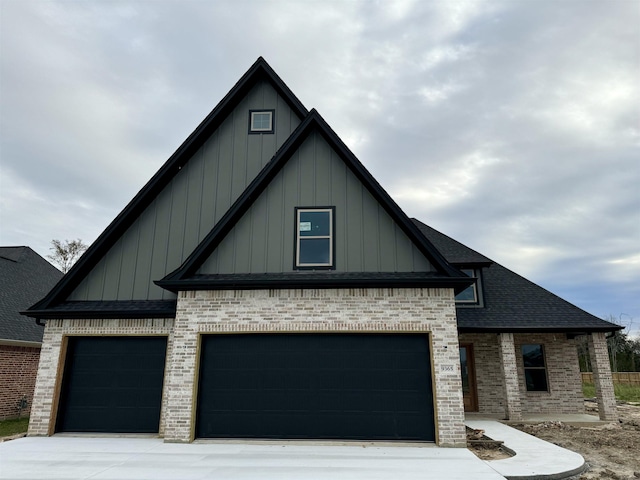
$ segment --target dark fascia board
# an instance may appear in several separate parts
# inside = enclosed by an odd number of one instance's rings
[[[529,327],[511,326],[499,327],[495,326],[481,327],[458,327],[459,333],[493,333],[497,334],[502,333],[563,333],[584,334],[592,332],[614,332],[624,329],[624,327],[612,324],[609,326],[605,325],[601,326],[585,327]]]
[[[441,275],[457,278],[470,278],[447,262],[437,249],[433,246],[379,184],[329,126],[315,109],[311,111],[268,163],[210,232],[180,267],[155,283],[163,288],[176,288],[176,283],[185,280],[194,275],[198,269],[247,211],[313,130],[319,132],[361,182],[401,228],[419,250],[434,266]]]
[[[258,274],[239,279],[222,279],[193,277],[182,280],[163,280],[155,283],[170,291],[208,290],[230,290],[289,289],[312,288],[320,289],[339,288],[453,288],[457,291],[461,291],[468,286],[469,281],[463,278],[455,277],[444,277],[422,278],[415,277],[361,278],[343,278],[339,276],[327,275],[323,278],[285,278],[279,279]]]
[[[267,80],[285,100],[292,110],[302,119],[309,113],[304,106],[261,56],[256,61],[227,94],[191,134],[105,230],[71,269],[45,297],[23,313],[32,317],[35,311],[46,311],[52,306],[64,300],[91,270],[154,199],[225,119],[254,85],[261,80]]]
[[[38,319],[81,319],[104,318],[110,319],[117,318],[125,318],[129,319],[144,318],[174,318],[176,313],[176,301],[164,301],[158,302],[134,301],[137,305],[133,309],[130,301],[119,302],[115,301],[98,302],[90,301],[83,302],[79,301],[67,304],[63,304],[55,308],[39,310],[28,310],[20,313],[24,315]],[[154,308],[144,304],[146,303],[155,303]]]

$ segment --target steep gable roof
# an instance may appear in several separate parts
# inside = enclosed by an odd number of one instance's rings
[[[461,306],[457,308],[458,328],[460,332],[562,332],[585,333],[595,331],[615,331],[624,328],[594,316],[521,276],[423,223],[413,219],[424,235],[436,245],[449,261],[455,264],[463,264],[489,267],[482,269],[482,284],[484,300],[484,307],[473,307]]]
[[[0,247],[0,340],[9,340],[25,342],[41,342],[44,329],[33,322],[26,321],[19,313],[48,292],[62,276],[61,272],[30,248],[25,246],[16,247]]]
[[[121,236],[169,183],[251,89],[256,83],[267,80],[297,116],[303,118],[309,112],[261,56],[176,151],[89,248],[81,258],[54,288],[40,301],[23,313],[36,318],[50,318],[64,316],[67,310],[72,315],[79,315],[77,305],[83,305],[82,312],[98,309],[117,314],[121,309],[117,302],[65,302],[66,298],[90,272]],[[137,308],[129,311],[136,317],[148,315],[163,315],[175,308],[175,301],[167,301],[163,303],[164,307],[158,308],[158,302],[133,301]]]
[[[410,220],[329,126],[314,108],[218,223],[179,268],[155,283],[173,291],[189,289],[216,288],[254,288],[310,286],[325,288],[332,286],[389,286],[395,283],[414,286],[430,284],[449,285],[459,289],[468,285],[468,278],[449,264],[441,254]],[[434,266],[437,273],[403,275],[385,274],[342,274],[333,272],[319,273],[296,272],[284,274],[236,275],[196,275],[197,270],[231,230],[288,161],[312,131],[318,132],[371,194],[395,221],[418,249]]]

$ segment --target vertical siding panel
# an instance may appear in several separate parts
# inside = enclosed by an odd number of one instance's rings
[[[185,232],[185,218],[187,206],[188,179],[189,167],[184,167],[176,176],[173,181],[171,200],[171,212],[169,228],[169,241],[166,260],[165,273],[166,274],[177,268],[182,262],[183,247]]]
[[[379,260],[380,255],[379,236],[378,213],[378,204],[366,188],[362,188],[363,200],[362,220],[363,222],[363,271],[372,272],[380,271]]]
[[[295,216],[294,207],[298,206],[302,206],[300,196],[298,180],[299,180],[299,169],[300,153],[296,152],[290,160],[283,170],[283,195],[282,220],[282,258],[281,271],[292,271],[294,260],[294,241],[295,237],[294,224],[294,218]]]
[[[362,217],[363,213],[362,198],[362,184],[356,179],[354,175],[350,174],[347,177],[347,194],[345,207],[347,228],[347,258],[346,271],[353,272],[362,271],[363,267],[362,262],[362,252],[364,248],[363,239],[363,230]]]
[[[285,233],[285,220],[288,218],[292,223],[294,214],[292,210],[289,217],[289,212],[285,210],[283,202],[284,194],[283,173],[276,176],[267,189],[268,197],[269,200],[266,211],[266,219],[267,239],[266,243],[269,249],[266,255],[266,272],[277,272],[290,270],[291,266],[290,262],[291,256],[285,260],[290,264],[285,264],[284,253],[284,245],[285,241],[292,242],[291,237],[282,238]]]
[[[248,105],[245,99],[234,112],[233,117],[233,139],[232,156],[233,160],[232,167],[232,197],[231,204],[237,199],[244,190],[247,183],[247,148],[248,126]]]
[[[153,252],[151,266],[151,272],[149,286],[149,299],[162,299],[164,290],[153,283],[154,280],[158,280],[164,277],[166,273],[167,254],[167,250],[169,242],[169,231],[171,215],[171,189],[173,182],[156,198],[156,212],[155,229],[153,237]]]
[[[230,207],[232,200],[232,185],[233,141],[233,123],[231,119],[227,119],[219,128],[220,133],[219,140],[218,170],[216,190],[215,215],[215,223],[217,223],[224,214]]]
[[[299,183],[296,187],[299,191],[299,206],[314,206],[314,188],[315,183],[314,178],[314,164],[315,166],[314,152],[315,134],[312,134],[303,142],[298,151],[299,173],[298,179]]]
[[[381,206],[378,206],[379,237],[381,257],[380,268],[383,272],[396,272],[396,260],[395,249],[396,245],[395,238],[395,224],[391,218]]]
[[[251,208],[236,225],[234,229],[235,239],[233,253],[233,269],[230,273],[238,273],[240,274],[249,273],[250,269],[250,263],[251,233],[253,211]]]
[[[335,236],[335,249],[336,271],[346,271],[347,267],[347,231],[348,223],[346,210],[347,168],[343,161],[332,151],[331,154],[331,198],[330,203],[336,207],[336,216],[335,223],[336,227]]]
[[[412,245],[413,261],[413,271],[433,271],[433,266],[429,262],[420,252],[415,245]]]
[[[88,277],[87,288],[87,300],[102,300],[103,298],[104,281],[106,262],[106,257],[103,257],[96,265],[93,269],[90,276]]]
[[[397,271],[405,272],[412,271],[413,267],[413,260],[412,249],[413,245],[407,236],[400,229],[397,225],[394,225],[396,243],[395,248],[397,260]]]
[[[138,220],[139,226],[138,252],[133,289],[133,299],[146,299],[148,296],[151,271],[156,212],[156,202],[153,202],[145,211]]]
[[[252,273],[262,273],[266,271],[267,243],[267,238],[266,231],[267,227],[266,222],[267,210],[266,206],[268,202],[268,191],[265,191],[261,197],[257,199],[251,210],[252,226],[249,238],[250,240],[250,248],[249,257],[250,261],[249,270]]]
[[[106,259],[105,266],[104,285],[103,287],[102,300],[115,300],[117,299],[122,261],[122,238],[120,238],[111,249]]]
[[[122,238],[122,261],[119,274],[120,279],[117,294],[117,300],[129,300],[133,299],[133,291],[136,267],[139,245],[140,224],[137,220]]]
[[[202,241],[204,238],[214,226],[218,164],[219,136],[217,130],[208,141],[204,144],[202,149],[203,163],[203,187],[200,212],[200,227],[199,231],[198,242]]]
[[[69,295],[68,300],[75,301],[82,301],[87,300],[88,290],[88,279],[89,278],[85,277],[71,294]]]
[[[188,178],[187,183],[186,202],[185,221],[184,236],[181,257],[181,263],[193,250],[199,243],[200,235],[200,222],[203,197],[204,157],[201,149],[190,162],[185,173]]]
[[[261,142],[261,147],[260,157],[256,159],[259,163],[259,169],[255,172],[257,174],[261,168],[265,166],[266,164],[275,153],[277,146],[282,142],[278,142],[279,133],[285,123],[281,121],[281,117],[288,117],[289,113],[289,107],[284,102],[280,103],[278,94],[273,87],[267,82],[261,83],[262,97],[262,104],[261,108],[275,110],[274,117],[274,133],[259,135]],[[287,133],[284,140],[291,134]]]
[[[319,135],[316,136],[315,153],[316,162],[314,175],[315,177],[315,205],[322,206],[332,206],[331,195],[331,177],[332,165],[331,150],[325,140]]]
[[[234,267],[235,243],[237,238],[235,229],[233,229],[221,243],[218,247],[218,264],[217,273],[224,274],[234,273]]]

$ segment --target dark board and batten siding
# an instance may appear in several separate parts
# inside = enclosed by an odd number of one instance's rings
[[[293,271],[294,243],[294,207],[335,206],[336,224],[335,238],[336,271],[349,272],[428,272],[434,269],[394,221],[319,134],[312,134],[299,149],[201,267],[198,274],[256,273],[279,273]]]
[[[261,82],[255,86],[238,106],[108,252],[70,296],[68,300],[138,300],[175,298],[175,294],[162,289],[153,283],[178,267],[208,233],[299,124],[300,120],[268,82]],[[275,134],[248,135],[248,113],[250,109],[275,109]]]

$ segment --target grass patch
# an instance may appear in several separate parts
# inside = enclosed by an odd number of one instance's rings
[[[625,384],[614,384],[614,388],[616,399],[618,400],[630,402],[640,402],[640,386],[629,385]],[[592,398],[596,396],[595,385],[591,383],[583,383],[582,387],[584,398]]]
[[[20,433],[26,433],[28,428],[29,418],[24,416],[23,418],[0,421],[0,437],[8,436]]]

